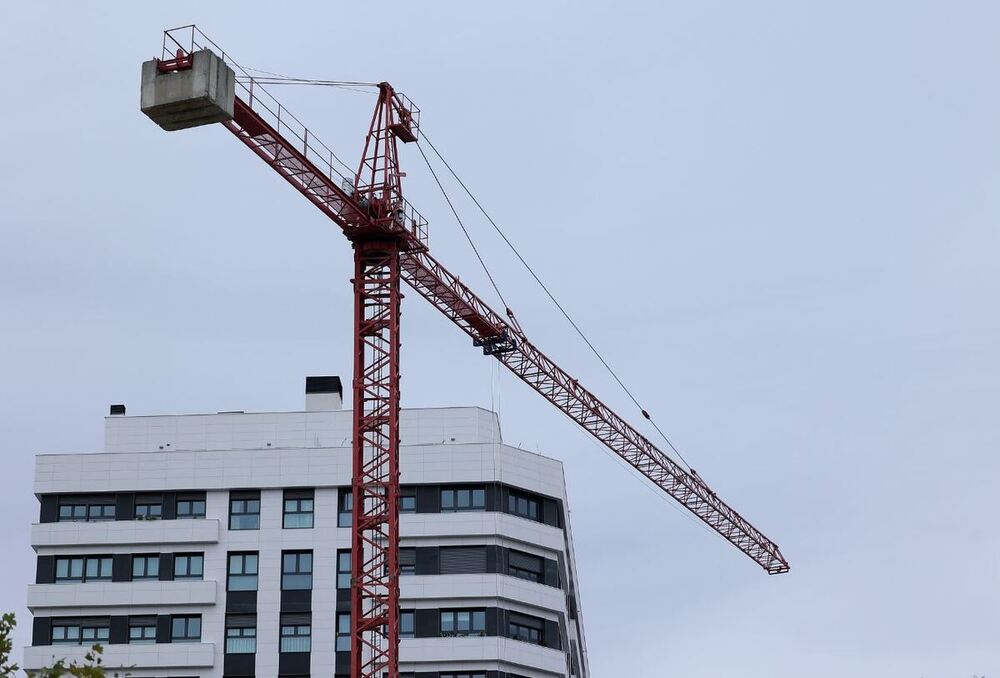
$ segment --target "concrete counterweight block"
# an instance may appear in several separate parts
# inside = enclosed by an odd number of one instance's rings
[[[156,59],[142,63],[141,99],[140,110],[165,130],[171,131],[231,120],[234,114],[235,72],[209,49],[193,52],[191,68],[161,73]]]

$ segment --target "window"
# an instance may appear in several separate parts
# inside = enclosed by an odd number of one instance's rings
[[[110,581],[112,576],[112,556],[79,556],[81,557],[56,558],[56,570],[55,579],[56,583],[79,583],[91,581]]]
[[[511,614],[508,623],[508,637],[530,643],[537,644],[543,644],[544,628],[544,620],[534,617],[518,614]]]
[[[485,546],[475,546],[471,547],[440,547],[440,574],[460,574],[487,573],[487,551]]]
[[[415,637],[415,615],[414,611],[400,611],[400,638],[411,638]]]
[[[174,560],[174,578],[179,579],[184,578],[201,579],[203,576],[204,555],[199,553],[180,553],[175,555]]]
[[[440,678],[486,678],[487,676],[486,672],[475,672],[471,673],[467,672],[462,672],[458,673],[444,673],[440,674]]]
[[[206,501],[204,493],[196,495],[181,495],[177,497],[176,504],[176,519],[204,519],[206,516]]]
[[[136,499],[134,516],[136,520],[155,520],[162,518],[162,498],[157,496],[138,496]]]
[[[283,653],[302,653],[311,651],[311,616],[307,614],[282,614],[280,621],[280,642],[279,651]]]
[[[518,551],[510,550],[508,560],[508,575],[536,582],[544,582],[544,560],[540,557]]]
[[[228,559],[228,578],[227,591],[256,591],[258,587],[258,553],[230,553]]]
[[[116,519],[114,497],[98,497],[89,499],[82,498],[76,499],[66,499],[60,503],[58,521],[63,522],[104,521]]]
[[[282,590],[308,590],[312,588],[312,575],[313,559],[311,550],[300,552],[282,552]]]
[[[337,624],[335,646],[335,651],[340,652],[347,652],[351,651],[351,621],[350,614],[344,613],[337,614]]]
[[[416,575],[416,548],[399,548],[399,559],[400,575]]]
[[[352,518],[353,496],[350,488],[341,488],[339,492],[338,503],[338,527],[352,527]]]
[[[251,492],[230,492],[230,509],[229,530],[258,530],[260,525],[260,494],[258,490]]]
[[[451,489],[441,489],[441,508],[442,512],[468,511],[484,511],[486,502],[486,492],[484,488],[481,487],[477,488]]]
[[[337,589],[350,589],[352,572],[351,559],[351,551],[338,551],[337,558]]]
[[[518,494],[512,492],[508,497],[508,512],[512,514],[532,520],[538,521],[540,517],[539,503],[537,500],[524,495]]]
[[[129,638],[128,642],[131,644],[151,644],[156,642],[156,617],[129,617]]]
[[[59,506],[59,522],[86,521],[87,517],[87,508],[86,504],[63,504]]]
[[[401,490],[399,509],[401,513],[416,513],[416,496],[414,488],[407,488]]]
[[[256,615],[228,615],[226,619],[225,635],[226,639],[225,654],[254,654],[256,650]]]
[[[200,642],[201,638],[201,615],[174,615],[171,621],[171,642],[175,643],[182,642]]]
[[[440,631],[442,636],[484,636],[486,631],[486,615],[485,610],[447,610],[440,612]]]
[[[284,495],[283,526],[286,529],[312,528],[314,524],[314,490],[285,490]]]
[[[134,555],[132,558],[132,580],[151,579],[158,579],[159,573],[159,554],[148,554],[146,555]]]
[[[96,643],[107,643],[110,636],[110,620],[106,617],[96,619],[54,620],[52,624],[51,641],[53,645],[92,645]]]

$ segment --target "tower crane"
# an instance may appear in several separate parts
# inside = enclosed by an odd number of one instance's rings
[[[343,173],[336,155],[282,105],[252,75],[194,25],[164,31],[162,56],[143,64],[141,110],[167,131],[220,123],[342,230],[354,249],[352,496],[351,678],[399,678],[399,521],[400,285],[403,281],[470,337],[473,342],[676,501],[771,574],[787,573],[789,566],[778,546],[724,501],[698,475],[671,458],[534,345],[508,308],[501,315],[430,254],[426,221],[403,196],[398,145],[416,143],[420,134],[420,109],[387,82],[377,83],[377,99],[357,172]]]

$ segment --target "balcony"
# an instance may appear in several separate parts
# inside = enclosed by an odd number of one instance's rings
[[[29,584],[27,605],[34,615],[39,609],[79,607],[95,608],[104,607],[118,607],[188,605],[212,605],[216,603],[216,581],[190,580],[165,581],[105,582],[64,584]]]
[[[400,667],[403,672],[427,670],[423,666],[430,664],[437,667],[443,662],[460,666],[471,665],[482,666],[484,662],[490,663],[501,662],[510,665],[513,672],[519,667],[550,673],[554,676],[567,676],[567,657],[563,651],[501,637],[448,637],[436,638],[402,639],[400,643],[400,656],[404,658]]]
[[[218,543],[220,527],[218,519],[198,519],[192,520],[70,522],[45,523],[32,525],[31,542],[34,547],[127,545],[157,545]]]
[[[561,589],[501,574],[465,574],[448,576],[420,575],[405,576],[401,578],[401,597],[404,607],[409,602],[418,600],[424,603],[430,600],[441,601],[439,607],[464,606],[471,600],[501,600],[515,602],[548,611],[566,613],[566,593]]]
[[[562,529],[504,513],[479,511],[446,513],[405,514],[400,517],[401,534],[407,539],[454,537],[482,537],[498,535],[505,537],[512,541],[534,545],[558,552],[565,551],[565,536]]]
[[[142,644],[104,645],[103,665],[109,669],[124,667],[131,669],[209,669],[214,666],[215,646],[210,643],[178,643],[174,644]],[[81,661],[90,648],[82,646],[31,646],[24,649],[23,667],[29,670],[38,669],[63,657],[68,661]]]

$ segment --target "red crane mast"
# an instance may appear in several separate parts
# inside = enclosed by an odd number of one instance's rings
[[[405,281],[490,355],[772,575],[790,570],[778,546],[716,495],[694,471],[684,469],[532,344],[508,308],[503,317],[432,257],[427,246],[427,223],[403,197],[397,142],[414,143],[419,135],[419,109],[385,82],[378,84],[378,97],[358,171],[350,178],[336,168],[337,157],[219,47],[193,25],[165,31],[162,58],[154,61],[157,74],[172,74],[196,67],[201,54],[210,51],[236,74],[230,109],[221,114],[183,113],[179,124],[175,110],[161,115],[142,109],[167,130],[218,121],[341,228],[355,249],[354,308],[352,587],[351,592],[352,678],[398,678],[399,606],[399,526],[400,280]]]

